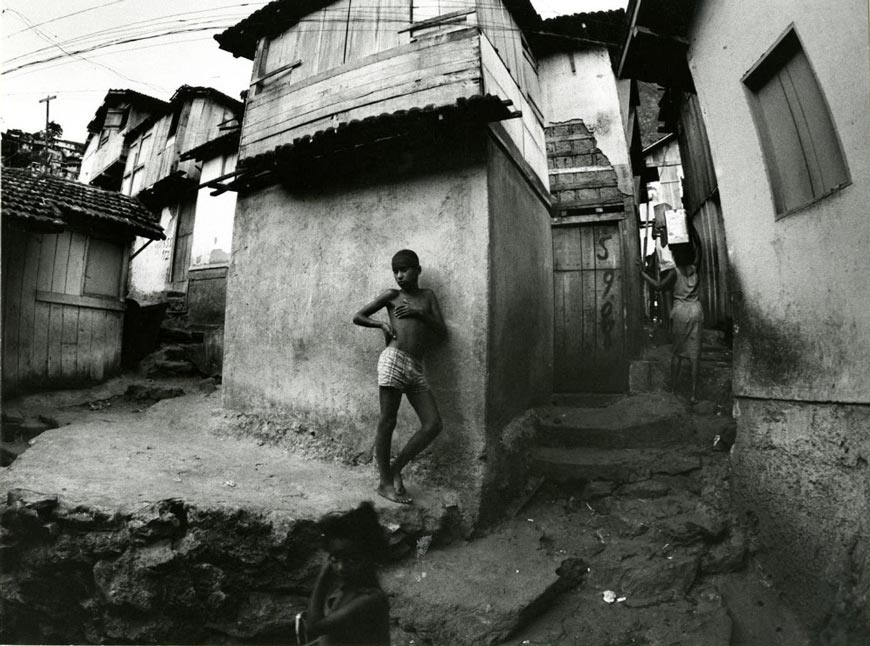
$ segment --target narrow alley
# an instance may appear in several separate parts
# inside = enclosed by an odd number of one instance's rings
[[[171,0],[53,3],[4,0],[0,271],[2,400],[0,435],[0,642],[14,644],[298,644],[363,642],[380,646],[865,646],[870,643],[870,231],[870,3],[735,0]]]

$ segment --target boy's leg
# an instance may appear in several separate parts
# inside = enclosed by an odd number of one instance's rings
[[[397,414],[401,401],[402,391],[394,388],[381,386],[379,390],[380,408],[380,418],[378,423],[375,441],[375,457],[379,474],[379,483],[377,491],[380,495],[392,501],[405,504],[412,502],[406,497],[398,494],[394,488],[390,466],[390,459],[392,435],[396,425]]]
[[[405,394],[420,419],[421,425],[420,429],[410,438],[393,463],[391,469],[394,485],[397,491],[404,491],[404,487],[401,472],[406,465],[432,442],[442,429],[442,421],[432,391],[427,391]]]
[[[694,356],[690,358],[691,382],[691,396],[690,403],[697,403],[697,389],[699,366],[699,356]]]
[[[682,357],[677,354],[673,354],[671,360],[670,369],[671,375],[671,390],[675,395],[677,392],[677,388],[682,362]]]

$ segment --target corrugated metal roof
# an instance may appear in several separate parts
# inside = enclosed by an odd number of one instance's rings
[[[2,217],[29,224],[41,229],[59,231],[71,225],[85,225],[96,228],[119,229],[152,239],[164,239],[164,235],[157,215],[151,212],[137,199],[111,191],[104,190],[85,184],[48,175],[34,173],[28,169],[2,168],[2,192],[0,198],[2,205]]]

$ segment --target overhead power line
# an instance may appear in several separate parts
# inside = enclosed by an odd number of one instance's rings
[[[86,41],[98,33],[105,35],[128,33],[128,36],[108,38],[61,55],[50,56],[33,61],[24,62],[3,71],[4,75],[34,66],[56,61],[68,56],[92,52],[129,43],[166,37],[177,34],[204,31],[218,31],[232,26],[237,22],[216,24],[211,24],[221,19],[215,17],[189,22],[182,19],[169,22],[181,22],[185,27],[155,32],[149,31],[149,28],[166,22],[167,17],[139,21],[141,29],[130,34],[131,24],[71,39],[60,44]],[[351,21],[357,24],[356,30],[361,30],[359,24],[369,22],[373,24],[372,30],[381,28],[384,22],[408,23],[409,11],[403,8],[383,10],[379,7],[357,7],[353,14]],[[297,24],[309,23],[324,32],[345,31],[347,24],[347,9],[330,11],[327,7],[320,15],[300,19]],[[482,21],[478,18],[478,25],[489,31],[523,31],[511,24],[498,24]],[[51,48],[44,48],[10,59],[8,63]],[[178,16],[204,13],[208,10],[172,14]],[[559,33],[560,38],[573,39]],[[333,23],[335,27],[324,27]]]

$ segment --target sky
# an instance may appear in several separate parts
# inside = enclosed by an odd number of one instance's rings
[[[3,72],[0,78],[0,130],[15,128],[30,132],[44,129],[46,105],[38,100],[52,94],[57,97],[50,102],[50,118],[63,126],[65,139],[84,142],[87,126],[109,88],[130,88],[166,101],[181,84],[211,86],[235,98],[249,84],[252,62],[219,49],[212,37],[268,3],[264,0],[2,0],[0,51]],[[543,18],[583,12],[625,8],[628,0],[531,0]],[[27,64],[46,59],[56,59],[33,65]],[[164,33],[160,38],[142,38]]]

